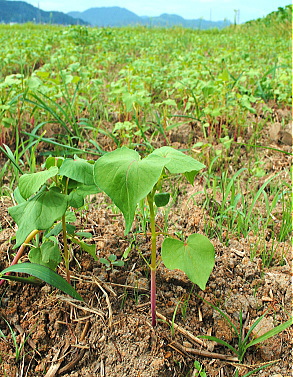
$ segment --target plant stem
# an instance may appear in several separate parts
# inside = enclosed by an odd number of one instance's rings
[[[64,248],[64,257],[66,272],[66,279],[69,284],[70,284],[70,280],[69,261],[69,254],[67,241],[66,222],[65,217],[65,213],[62,217],[62,229]]]
[[[156,325],[156,271],[155,269],[151,269],[151,310],[152,322],[152,326],[155,327]]]
[[[147,198],[149,206],[150,212],[150,217],[151,239],[151,262],[150,266],[151,272],[151,308],[152,322],[152,326],[155,327],[156,325],[156,261],[156,237],[155,220],[154,205],[153,205],[155,189],[154,189],[151,194],[149,194]]]
[[[24,242],[19,249],[13,260],[11,264],[11,266],[17,264],[17,263],[21,257],[25,249],[25,248],[35,236],[38,232],[39,234],[39,230],[33,230],[28,236]],[[0,282],[0,287],[5,281],[3,278]],[[10,273],[8,273],[5,275],[10,275]]]

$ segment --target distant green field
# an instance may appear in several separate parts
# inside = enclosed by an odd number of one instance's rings
[[[221,30],[197,31],[179,28],[167,29],[130,28],[113,29],[109,28],[102,29],[81,27],[69,27],[39,26],[31,24],[0,27],[1,54],[0,59],[0,120],[2,128],[17,127],[23,129],[32,124],[33,115],[33,125],[52,120],[52,110],[62,119],[73,133],[70,137],[81,137],[82,130],[97,129],[113,116],[122,121],[139,120],[140,126],[146,129],[160,117],[165,130],[178,126],[178,114],[200,122],[205,130],[216,130],[221,137],[233,133],[235,140],[243,132],[250,114],[255,114],[258,104],[264,104],[262,112],[269,113],[271,106],[288,106],[291,100],[291,79],[290,22],[276,23],[276,17],[269,22],[270,18],[250,24]],[[39,107],[28,101],[23,101],[24,98],[38,103]],[[62,104],[62,110],[55,105]]]

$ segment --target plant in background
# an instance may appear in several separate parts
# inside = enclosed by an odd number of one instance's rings
[[[25,356],[24,351],[24,347],[30,335],[29,333],[29,335],[25,337],[25,333],[20,342],[18,341],[18,337],[16,333],[12,328],[8,321],[3,317],[2,317],[8,328],[10,333],[14,349],[14,353],[15,359],[16,362],[20,361],[21,358]],[[0,330],[0,339],[3,339],[4,342],[8,343],[8,335],[7,337],[1,329]]]
[[[45,170],[31,174],[23,174],[19,180],[19,184],[14,193],[15,198],[18,203],[16,206],[9,208],[9,212],[18,226],[16,234],[16,242],[14,248],[20,247],[12,263],[14,265],[18,262],[25,248],[36,236],[37,240],[36,246],[32,246],[28,255],[29,259],[32,263],[30,269],[37,265],[41,265],[54,271],[63,258],[65,265],[67,282],[70,283],[70,273],[69,269],[70,253],[68,240],[77,245],[96,259],[95,245],[86,244],[81,238],[90,237],[89,233],[76,231],[76,227],[72,224],[76,219],[74,212],[69,208],[78,209],[84,205],[84,200],[87,195],[97,193],[98,190],[93,180],[93,163],[79,158],[69,159],[49,157],[46,161]],[[59,249],[58,235],[62,234],[63,244],[63,251]],[[38,239],[41,232],[43,231],[42,242]],[[15,273],[16,266],[10,266]]]
[[[191,377],[207,377],[207,375],[204,368],[200,363],[199,361],[195,360],[194,363],[194,368],[195,368]]]
[[[122,260],[117,260],[117,256],[113,254],[111,254],[106,258],[101,258],[99,259],[100,263],[101,263],[106,266],[106,271],[110,271],[111,270],[115,267],[120,267],[124,266],[124,261]]]
[[[151,273],[151,303],[152,325],[156,326],[156,270],[158,266],[157,251],[157,235],[155,219],[156,207],[167,206],[171,194],[163,191],[163,181],[169,174],[184,174],[188,181],[192,184],[198,171],[204,168],[204,165],[187,155],[170,147],[163,147],[155,150],[146,157],[141,159],[139,153],[133,150],[124,147],[106,154],[96,161],[94,165],[94,178],[96,185],[108,195],[122,212],[124,217],[126,226],[125,234],[129,233],[133,222],[137,205],[141,200],[146,200],[149,208],[149,218],[151,234],[151,260],[149,266]],[[214,248],[210,241],[204,236],[200,234],[191,234],[185,242],[169,237],[165,238],[162,247],[161,257],[166,267],[172,269],[180,269],[186,273],[188,277],[202,289],[204,289],[214,265]]]
[[[241,364],[248,349],[249,348],[265,341],[285,330],[293,324],[293,317],[281,324],[266,332],[260,336],[250,340],[253,331],[265,316],[266,312],[257,319],[255,320],[246,333],[246,328],[244,320],[242,311],[240,311],[239,316],[239,322],[236,326],[226,313],[224,313],[221,309],[202,298],[201,296],[197,295],[203,301],[217,311],[229,325],[233,331],[237,339],[237,346],[235,347],[223,340],[214,336],[204,335],[198,337],[201,338],[210,340],[227,347],[236,355]],[[269,363],[245,375],[247,376],[258,370],[264,369],[267,366],[272,365]],[[235,377],[238,377],[238,368],[235,373]]]
[[[79,119],[78,108],[76,105],[76,99],[78,96],[79,83],[80,77],[78,76],[73,76],[71,73],[64,70],[60,70],[55,79],[51,78],[51,84],[55,84],[59,89],[62,94],[62,98],[59,100],[60,94],[57,95],[57,98],[52,98],[52,92],[49,96],[40,90],[34,90],[24,94],[24,101],[34,106],[31,115],[33,116],[38,109],[46,113],[50,116],[50,119],[42,122],[42,127],[46,124],[59,124],[63,129],[64,134],[63,137],[69,146],[76,146],[83,138],[82,134],[83,128],[79,126],[77,119]],[[69,93],[68,83],[76,85],[73,94]],[[50,75],[46,71],[38,74],[40,77]],[[38,80],[35,76],[33,80]]]

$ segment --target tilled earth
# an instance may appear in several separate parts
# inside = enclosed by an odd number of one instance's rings
[[[103,195],[99,194],[90,200],[89,209],[79,216],[77,225],[93,234],[92,242],[96,243],[98,257],[106,257],[113,253],[120,258],[125,250],[132,245],[124,266],[106,271],[105,267],[85,253],[73,247],[73,256],[71,262],[72,282],[85,301],[75,301],[47,285],[29,286],[13,282],[1,286],[1,304],[0,375],[12,377],[17,376],[126,377],[144,377],[199,376],[193,362],[198,361],[208,376],[233,376],[237,367],[240,377],[272,361],[273,365],[258,371],[253,375],[281,377],[291,376],[292,328],[288,329],[268,340],[247,350],[241,365],[229,349],[214,342],[198,339],[199,335],[214,335],[237,348],[236,335],[225,320],[208,302],[222,309],[238,327],[242,312],[244,325],[244,336],[256,319],[265,313],[265,317],[254,330],[252,336],[256,337],[289,319],[292,300],[291,269],[292,258],[290,241],[280,242],[275,246],[272,267],[264,267],[259,252],[251,259],[251,250],[263,247],[258,236],[252,234],[242,239],[231,237],[222,244],[217,238],[211,239],[216,251],[216,264],[205,291],[201,291],[189,281],[181,271],[168,271],[161,263],[157,271],[157,310],[158,322],[155,328],[151,327],[149,296],[149,272],[143,259],[149,257],[150,237],[136,231],[125,239],[123,218]],[[179,202],[168,216],[169,232],[183,231],[186,236],[195,232],[204,233],[204,224],[207,216],[201,208],[189,199],[192,194],[202,190],[199,181],[194,187],[181,190]],[[15,226],[6,209],[13,204],[8,196],[0,199],[0,215],[2,231],[0,235],[0,264],[1,270],[10,264]],[[288,158],[282,155],[278,164],[288,165]],[[273,239],[264,240],[268,249],[272,246]],[[62,264],[57,272],[64,275]],[[132,230],[137,230],[139,226],[137,222]],[[158,222],[163,221],[158,214]],[[158,245],[162,241],[159,236]]]

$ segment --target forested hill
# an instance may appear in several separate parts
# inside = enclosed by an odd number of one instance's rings
[[[24,23],[31,22],[38,23],[72,25],[76,24],[83,25],[89,25],[103,27],[111,26],[116,27],[134,25],[139,25],[165,27],[180,26],[190,28],[203,29],[216,28],[220,29],[230,25],[230,21],[226,20],[222,21],[207,21],[201,18],[192,20],[187,20],[180,16],[172,14],[163,14],[157,17],[151,17],[145,16],[141,17],[130,11],[124,8],[116,7],[106,7],[92,8],[82,12],[70,12],[67,14],[55,11],[44,11],[23,1],[16,1],[0,0],[0,23]]]
[[[68,15],[80,18],[88,22],[94,26],[106,27],[109,26],[117,27],[118,26],[139,25],[152,26],[165,27],[180,26],[190,28],[202,29],[217,28],[221,29],[222,28],[230,25],[230,21],[227,20],[214,22],[201,19],[187,20],[178,15],[170,14],[163,14],[157,17],[151,17],[145,16],[141,17],[130,11],[124,8],[116,7],[98,7],[96,8],[91,8],[83,12],[69,12]]]
[[[101,7],[97,8],[90,8],[83,12],[69,12],[68,15],[76,18],[80,18],[94,26],[102,26],[100,27],[109,26],[122,26],[135,25],[140,24],[141,18],[134,13],[124,8],[116,7]]]
[[[24,23],[28,22],[57,24],[70,25],[79,24],[84,25],[88,24],[86,21],[74,18],[64,13],[55,11],[47,12],[33,6],[25,2],[21,1],[10,1],[0,0],[0,23]]]

